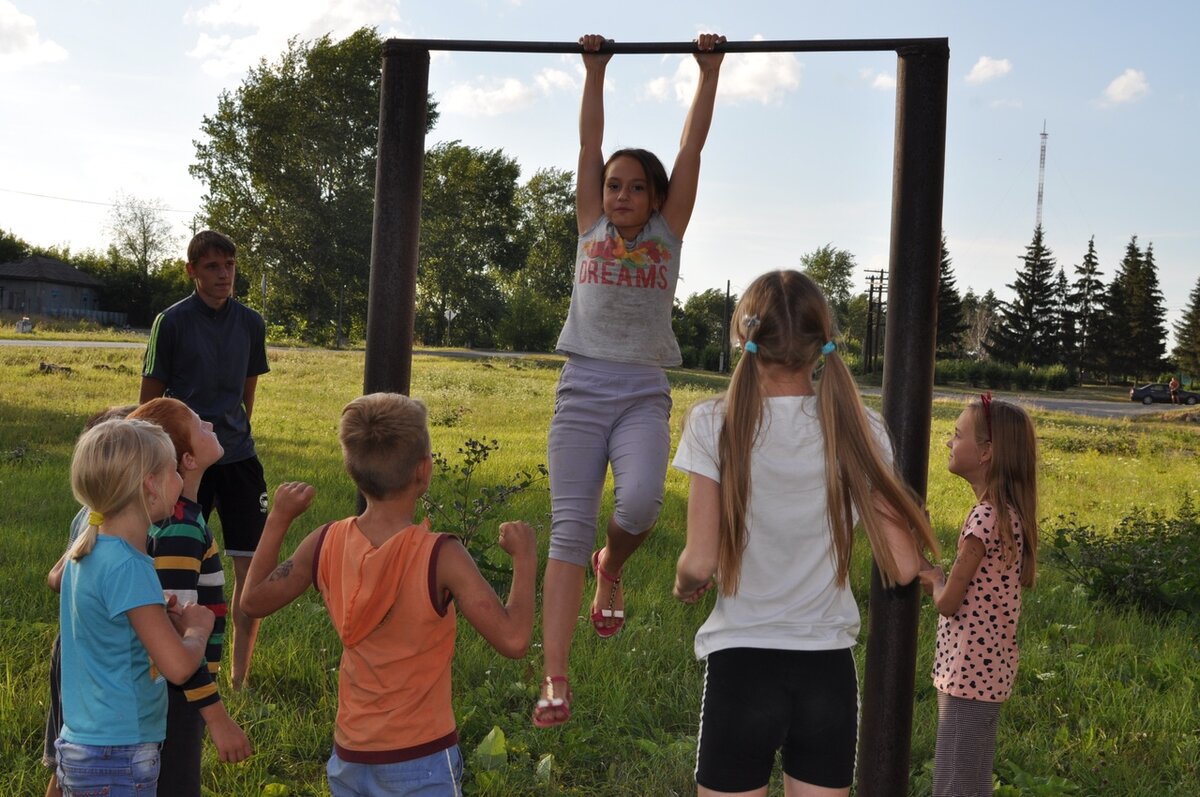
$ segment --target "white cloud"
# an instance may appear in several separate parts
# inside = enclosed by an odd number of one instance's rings
[[[189,9],[184,16],[184,22],[200,29],[196,45],[188,54],[201,61],[204,72],[219,77],[240,74],[263,58],[273,59],[283,52],[289,39],[296,37],[309,41],[327,34],[338,40],[364,26],[377,27],[383,32],[383,25],[400,21],[395,0],[213,0],[197,9]]]
[[[1106,107],[1135,101],[1146,95],[1150,89],[1145,73],[1131,68],[1126,70],[1109,84],[1105,90],[1101,105]]]
[[[862,79],[870,84],[873,89],[882,90],[894,90],[896,87],[896,79],[894,75],[868,68],[864,68],[859,71]]]
[[[1008,74],[1012,68],[1011,62],[1007,59],[995,59],[988,56],[981,56],[971,69],[965,79],[967,83],[976,84],[981,84]]]
[[[576,91],[578,84],[575,79],[567,72],[560,70],[546,68],[534,80],[545,95],[557,91]]]
[[[37,23],[35,19],[19,11],[13,3],[8,0],[0,0],[0,72],[10,72],[28,66],[65,60],[68,56],[67,51],[55,42],[42,38],[37,29]]]
[[[534,77],[530,86],[515,78],[480,77],[473,82],[456,84],[439,97],[439,111],[471,117],[489,117],[526,109],[539,98],[562,92],[578,92],[580,85],[579,81],[568,72],[559,69],[545,68]]]
[[[471,117],[489,117],[523,109],[531,105],[539,94],[533,88],[514,78],[491,79],[481,78],[476,84],[458,84],[446,91],[439,100],[439,111]]]
[[[1018,109],[1023,107],[1021,100],[1005,99],[996,99],[989,102],[989,107],[996,109],[1005,109],[1009,108]]]
[[[718,100],[735,103],[748,101],[766,104],[779,102],[785,93],[796,90],[800,85],[803,66],[793,53],[746,53],[726,55],[722,65],[718,94]],[[650,98],[662,100],[673,96],[684,108],[691,104],[698,81],[698,70],[691,55],[678,58],[678,66],[673,76],[655,78],[644,85],[644,94]],[[754,40],[762,40],[762,35],[755,35]]]

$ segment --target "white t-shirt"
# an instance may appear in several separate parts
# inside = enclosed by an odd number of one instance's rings
[[[794,650],[829,650],[853,647],[860,625],[859,611],[848,585],[839,587],[827,508],[823,441],[815,395],[766,398],[759,436],[751,455],[751,491],[747,515],[747,546],[743,554],[738,594],[728,597],[719,594],[713,611],[696,634],[695,651],[699,660],[720,649],[743,647]],[[720,482],[718,440],[724,417],[724,401],[718,400],[698,404],[690,413],[672,465],[680,470]],[[892,461],[891,445],[883,420],[868,409],[885,460]]]

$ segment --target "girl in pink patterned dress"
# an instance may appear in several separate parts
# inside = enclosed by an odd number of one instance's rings
[[[1021,588],[1034,585],[1037,535],[1036,437],[1031,419],[1019,406],[991,399],[990,392],[968,406],[957,419],[953,436],[947,443],[950,450],[948,470],[970,483],[977,500],[960,531],[956,558],[947,579],[939,566],[921,571],[922,587],[931,595],[940,615],[932,680],[938,692],[938,727],[935,758],[934,797],[980,797],[992,795],[992,767],[1000,706],[1010,696],[1019,660],[1016,634],[1021,608]]]

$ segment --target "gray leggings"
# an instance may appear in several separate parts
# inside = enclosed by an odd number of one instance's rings
[[[614,483],[614,521],[624,531],[638,535],[653,526],[661,509],[670,444],[670,390],[664,371],[658,367],[610,362],[572,355],[562,370],[557,390],[555,412],[549,431],[548,452],[552,516],[549,558],[587,567],[596,539],[597,521],[607,469],[611,463]]]
[[[995,750],[998,718],[1002,703],[972,700],[953,696],[938,690],[938,715],[933,792],[934,797],[991,797],[993,790],[992,770]]]

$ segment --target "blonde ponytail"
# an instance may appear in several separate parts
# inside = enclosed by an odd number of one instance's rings
[[[76,562],[90,554],[94,548],[103,518],[115,516],[135,500],[146,501],[142,485],[145,477],[176,462],[174,450],[170,437],[159,427],[149,422],[136,420],[110,420],[98,424],[82,434],[75,446],[71,466],[71,487],[77,501],[90,509],[87,527],[68,550],[68,557]]]

